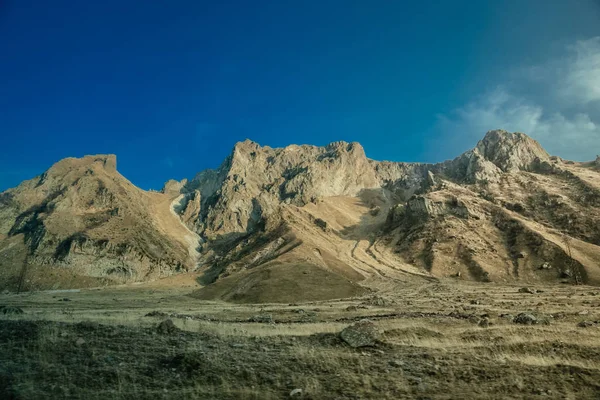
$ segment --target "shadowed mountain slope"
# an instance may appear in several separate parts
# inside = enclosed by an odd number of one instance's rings
[[[219,169],[202,171],[189,181],[168,181],[161,193],[141,191],[117,173],[113,155],[62,160],[40,177],[0,194],[0,263],[7,287],[21,286],[34,287],[36,274],[26,271],[42,271],[37,286],[69,286],[155,279],[169,274],[194,270],[202,287],[196,296],[242,302],[346,297],[374,289],[388,281],[449,278],[481,281],[566,282],[600,284],[600,173],[597,162],[576,163],[549,156],[538,142],[521,133],[489,131],[476,147],[453,160],[436,164],[381,162],[368,159],[359,143],[336,142],[324,147],[291,145],[285,148],[262,147],[251,141],[238,143]]]

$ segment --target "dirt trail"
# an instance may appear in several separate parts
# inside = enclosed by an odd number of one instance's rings
[[[403,262],[374,240],[379,235],[385,224],[388,211],[392,204],[389,196],[384,191],[373,200],[373,196],[325,198],[321,203],[309,205],[305,208],[289,210],[294,214],[296,232],[306,245],[310,243],[320,249],[319,255],[324,251],[334,254],[350,268],[365,278],[365,283],[381,278],[404,281],[411,276],[428,279],[432,278],[427,273]],[[310,216],[327,221],[329,230],[324,231],[315,227],[314,223],[310,222]],[[319,257],[320,262],[325,261]]]

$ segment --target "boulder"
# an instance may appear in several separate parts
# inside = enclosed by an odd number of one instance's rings
[[[536,290],[528,287],[523,287],[518,290],[519,293],[523,293],[536,294],[537,292]]]
[[[595,325],[595,323],[591,321],[585,320],[586,321],[582,321],[577,324],[577,327],[584,328],[591,327]]]
[[[538,322],[537,318],[532,314],[526,313],[521,313],[514,317],[513,322],[517,324],[523,324],[528,325],[537,324]]]
[[[544,262],[540,267],[540,269],[545,269],[543,270],[549,269],[553,268],[552,267],[550,263],[548,262]]]
[[[179,328],[177,328],[171,319],[167,319],[158,324],[157,328],[157,332],[160,334],[173,334],[179,331]]]
[[[513,323],[526,325],[541,324],[547,325],[551,322],[547,317],[541,316],[537,316],[531,313],[526,313],[524,312],[519,314],[513,318]]]
[[[381,332],[373,322],[365,319],[345,328],[345,329],[340,332],[340,338],[353,348],[375,346],[381,337]]]

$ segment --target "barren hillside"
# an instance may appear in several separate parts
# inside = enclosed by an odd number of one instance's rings
[[[43,174],[1,194],[0,201],[0,233],[4,238],[0,243],[0,280],[6,288],[36,288],[84,286],[149,279],[189,270],[195,266],[197,256],[195,246],[196,236],[185,227],[171,210],[172,198],[165,194],[142,191],[116,172],[116,156],[88,156],[80,159],[67,159],[60,161]]]
[[[324,147],[294,145],[274,150],[249,141],[238,143],[219,169],[202,171],[190,181],[168,181],[161,193],[141,191],[116,172],[114,156],[99,156],[62,160],[41,176],[0,194],[0,266],[5,288],[59,287],[149,280],[180,272],[194,271],[201,286],[196,295],[202,298],[246,302],[339,298],[377,289],[386,280],[397,283],[444,278],[480,281],[560,282],[600,284],[600,161],[577,163],[549,156],[536,141],[521,133],[490,131],[473,149],[453,160],[437,164],[381,162],[368,159],[359,143],[336,142]]]

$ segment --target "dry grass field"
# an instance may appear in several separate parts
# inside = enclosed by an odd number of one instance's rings
[[[378,292],[351,299],[292,304],[240,305],[192,298],[193,286],[166,287],[145,285],[63,292],[42,292],[0,295],[0,354],[0,399],[275,399],[294,398],[315,399],[534,399],[539,398],[600,399],[600,288],[568,285],[530,286],[532,293],[518,292],[521,287],[446,281],[426,283],[391,284],[382,282]],[[383,333],[378,342],[372,347],[353,348],[340,339],[339,331],[364,318],[372,320]],[[513,319],[522,312],[537,318],[535,324],[519,324]],[[175,328],[156,329],[166,318],[173,320]]]

